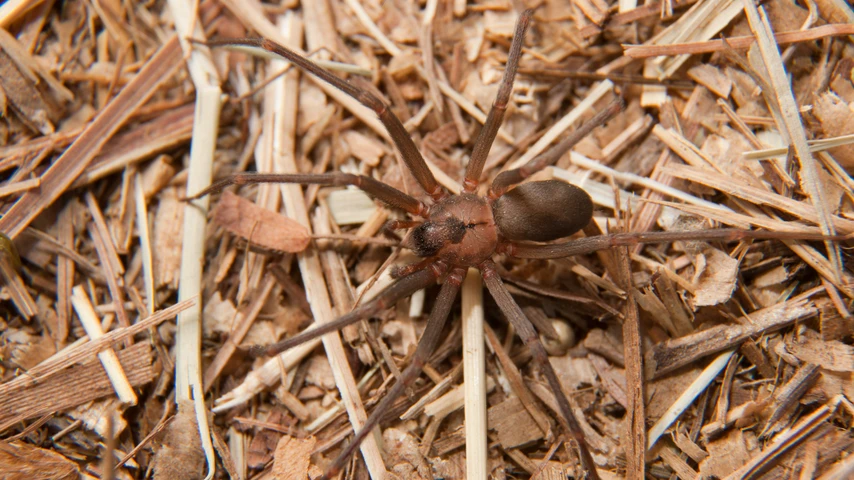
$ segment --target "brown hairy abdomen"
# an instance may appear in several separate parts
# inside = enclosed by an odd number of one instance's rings
[[[496,200],[493,205],[493,213],[500,232],[505,239],[512,240],[549,241],[569,236],[585,227],[592,217],[593,207],[592,200],[586,192],[578,187],[558,180],[549,180],[523,184],[513,189]]]

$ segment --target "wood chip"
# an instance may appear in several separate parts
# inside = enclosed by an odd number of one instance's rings
[[[316,466],[313,470],[315,475],[309,475],[310,465],[310,456],[317,443],[315,437],[310,437],[303,439],[299,439],[284,434],[279,440],[275,450],[272,473],[275,478],[285,480],[301,480],[307,478],[312,478],[318,474]]]
[[[37,478],[49,478],[59,480],[71,480],[80,478],[81,474],[76,463],[52,450],[35,447],[22,442],[0,442],[0,471],[4,472],[4,478],[11,480],[25,480]]]

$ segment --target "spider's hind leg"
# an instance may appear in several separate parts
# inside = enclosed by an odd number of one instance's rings
[[[517,334],[529,349],[533,359],[539,366],[546,378],[557,400],[562,416],[566,423],[571,438],[578,445],[578,451],[582,464],[588,478],[595,480],[599,479],[596,467],[579,423],[573,412],[567,397],[548,358],[548,355],[535,329],[511,295],[499,276],[496,266],[492,261],[486,261],[480,267],[485,285],[503,313],[516,330]]]

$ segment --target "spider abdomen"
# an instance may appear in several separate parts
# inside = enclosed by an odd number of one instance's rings
[[[593,206],[591,198],[582,188],[557,180],[549,180],[526,183],[518,186],[498,198],[493,205],[493,216],[501,234],[506,240],[521,241],[550,241],[569,236],[585,227],[592,218]]]

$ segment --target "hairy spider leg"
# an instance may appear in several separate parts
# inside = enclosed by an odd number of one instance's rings
[[[352,185],[392,207],[403,210],[413,215],[425,218],[428,214],[428,207],[420,201],[395,188],[366,175],[357,175],[340,172],[332,172],[328,173],[306,174],[238,173],[218,181],[199,192],[185,199],[192,200],[210,194],[218,192],[231,185],[241,185],[267,183],[287,183],[312,184],[326,186],[343,186]]]
[[[521,54],[522,44],[533,14],[533,10],[525,10],[520,16],[517,21],[503,76],[497,95],[489,112],[486,120],[474,144],[472,154],[466,169],[463,187],[465,192],[472,193],[476,191],[488,153],[492,145],[503,120],[513,87],[514,80],[516,75]]]
[[[852,239],[851,235],[838,235],[828,236],[816,233],[778,232],[721,228],[708,230],[630,233],[618,233],[575,239],[564,242],[548,244],[532,244],[520,242],[508,242],[501,245],[501,251],[516,258],[537,259],[553,259],[586,254],[619,246],[631,246],[639,244],[662,243],[677,241],[721,241],[726,242],[747,239],[762,240],[766,239],[781,240],[790,240],[843,241]]]
[[[621,98],[617,98],[601,111],[570,134],[566,138],[544,153],[534,158],[520,168],[504,171],[496,176],[490,188],[489,197],[493,201],[505,193],[513,186],[520,183],[532,175],[555,163],[568,151],[596,128],[602,125],[624,108],[624,103]]]
[[[258,356],[264,355],[272,356],[328,333],[342,329],[346,326],[371,317],[392,306],[398,301],[411,295],[415,292],[433,285],[448,268],[443,262],[434,260],[430,264],[426,264],[420,269],[400,278],[392,284],[387,287],[369,301],[355,308],[351,311],[332,321],[328,322],[289,338],[271,345],[249,350],[253,355]]]
[[[549,360],[548,355],[533,325],[513,298],[500,278],[495,264],[491,260],[485,262],[479,267],[481,271],[485,285],[503,313],[515,329],[518,336],[529,349],[533,359],[543,372],[555,396],[572,440],[576,442],[583,469],[587,472],[590,479],[599,479],[594,461],[587,445],[583,431],[573,412],[566,395]]]
[[[418,377],[435,349],[466,273],[465,269],[456,267],[452,269],[443,283],[435,304],[429,315],[426,328],[419,341],[410,363],[401,374],[399,379],[391,388],[375,408],[362,427],[355,435],[353,439],[334,460],[332,465],[321,478],[327,479],[337,475],[371,430],[378,425],[382,417],[390,408],[398,397],[411,386]]]
[[[374,111],[387,130],[392,140],[401,154],[404,162],[423,189],[436,201],[446,197],[449,193],[441,186],[437,182],[417,147],[400,120],[392,111],[387,104],[371,92],[359,88],[347,81],[340,78],[293,51],[272,41],[265,39],[244,38],[246,39],[213,40],[206,43],[209,47],[221,46],[228,47],[253,47],[262,49],[286,59],[305,71],[343,91],[367,107]]]

